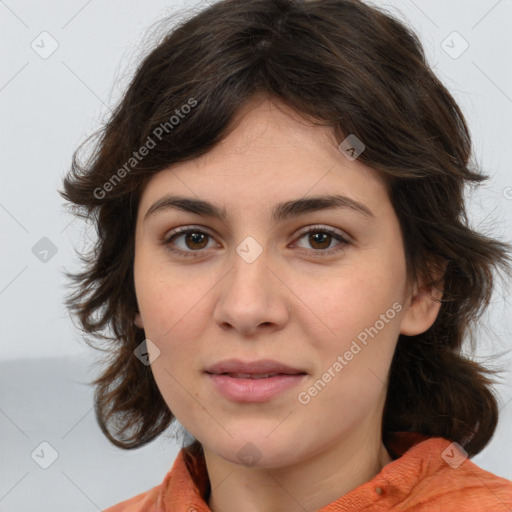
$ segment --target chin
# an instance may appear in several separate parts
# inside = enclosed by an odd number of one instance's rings
[[[298,461],[299,453],[296,448],[301,442],[288,437],[288,442],[284,442],[283,437],[276,437],[271,439],[264,434],[260,433],[267,430],[261,429],[259,433],[252,436],[246,432],[232,438],[226,435],[226,441],[219,443],[218,439],[203,445],[218,456],[234,464],[251,468],[275,468],[290,465]]]

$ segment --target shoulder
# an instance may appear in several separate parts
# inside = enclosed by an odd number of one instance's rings
[[[149,490],[108,508],[102,512],[165,512],[179,508],[188,503],[197,503],[197,510],[205,508],[203,498],[207,494],[209,483],[205,463],[200,451],[195,447],[188,447],[180,450],[171,469],[169,470],[161,484]]]
[[[443,438],[431,438],[414,446],[400,459],[390,465],[396,464],[396,470],[390,473],[390,480],[398,486],[404,481],[408,480],[412,483],[401,504],[404,510],[418,511],[469,512],[512,512],[512,482],[482,469],[470,460],[460,446]],[[407,478],[405,470],[410,474]]]
[[[163,483],[147,491],[121,502],[106,509],[102,512],[164,512],[162,505],[162,497],[165,487]]]
[[[430,491],[432,503],[442,505],[446,511],[450,505],[453,510],[464,511],[469,511],[481,510],[482,512],[491,511],[512,512],[512,482],[482,469],[467,458],[459,467],[450,467],[447,463],[425,480],[424,484]]]

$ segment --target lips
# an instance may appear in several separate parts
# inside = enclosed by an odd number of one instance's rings
[[[245,362],[238,359],[228,359],[215,364],[206,369],[206,373],[218,375],[228,375],[234,378],[256,379],[267,378],[277,375],[295,375],[307,373],[301,369],[291,367],[276,361],[268,359],[249,362]]]
[[[230,359],[215,364],[209,367],[205,372],[215,390],[230,401],[252,403],[269,401],[275,399],[286,392],[298,386],[306,377],[307,373],[301,369],[288,366],[273,360],[262,360],[251,362],[246,362],[236,359]]]
[[[256,374],[246,373],[247,374],[237,373],[223,373],[220,375],[228,375],[229,377],[241,379],[262,379],[272,377],[276,375],[280,375],[281,373]]]

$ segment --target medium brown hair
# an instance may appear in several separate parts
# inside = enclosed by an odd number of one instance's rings
[[[133,280],[134,232],[139,199],[146,183],[157,173],[173,164],[204,155],[225,137],[235,114],[257,93],[277,98],[317,124],[332,127],[339,143],[352,133],[366,145],[358,159],[384,177],[402,230],[409,282],[414,282],[446,264],[441,308],[434,325],[423,334],[411,337],[400,335],[390,370],[382,431],[414,431],[459,442],[470,455],[480,452],[493,435],[499,411],[485,368],[461,355],[461,346],[490,302],[495,268],[510,272],[510,245],[470,229],[465,210],[464,187],[488,179],[480,170],[470,168],[471,142],[466,122],[456,102],[429,67],[417,36],[404,24],[383,11],[356,0],[222,0],[175,26],[141,62],[125,94],[100,132],[92,154],[83,164],[75,154],[61,194],[72,204],[74,213],[93,220],[98,238],[91,252],[83,256],[84,270],[72,275],[76,288],[66,303],[86,332],[109,342],[111,355],[102,374],[94,381],[96,418],[103,432],[112,443],[124,449],[136,448],[150,442],[170,425],[174,417],[161,396],[150,368],[134,357],[134,349],[145,340],[144,331],[133,324],[138,309]],[[151,140],[155,145],[140,159],[133,156]]]

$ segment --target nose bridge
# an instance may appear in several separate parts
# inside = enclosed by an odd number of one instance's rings
[[[287,314],[288,308],[282,295],[282,291],[276,284],[269,269],[268,253],[258,241],[253,236],[247,236],[235,248],[232,260],[232,267],[225,279],[215,310],[215,320],[221,324],[229,324],[239,330],[252,331],[262,324],[282,324]]]
[[[268,282],[268,251],[252,236],[246,236],[235,248],[235,253],[233,256],[233,267],[231,275],[228,279],[230,282],[231,294],[235,294],[238,298],[244,300],[246,297],[249,301],[262,300],[261,294],[266,294],[270,290],[266,290]]]

